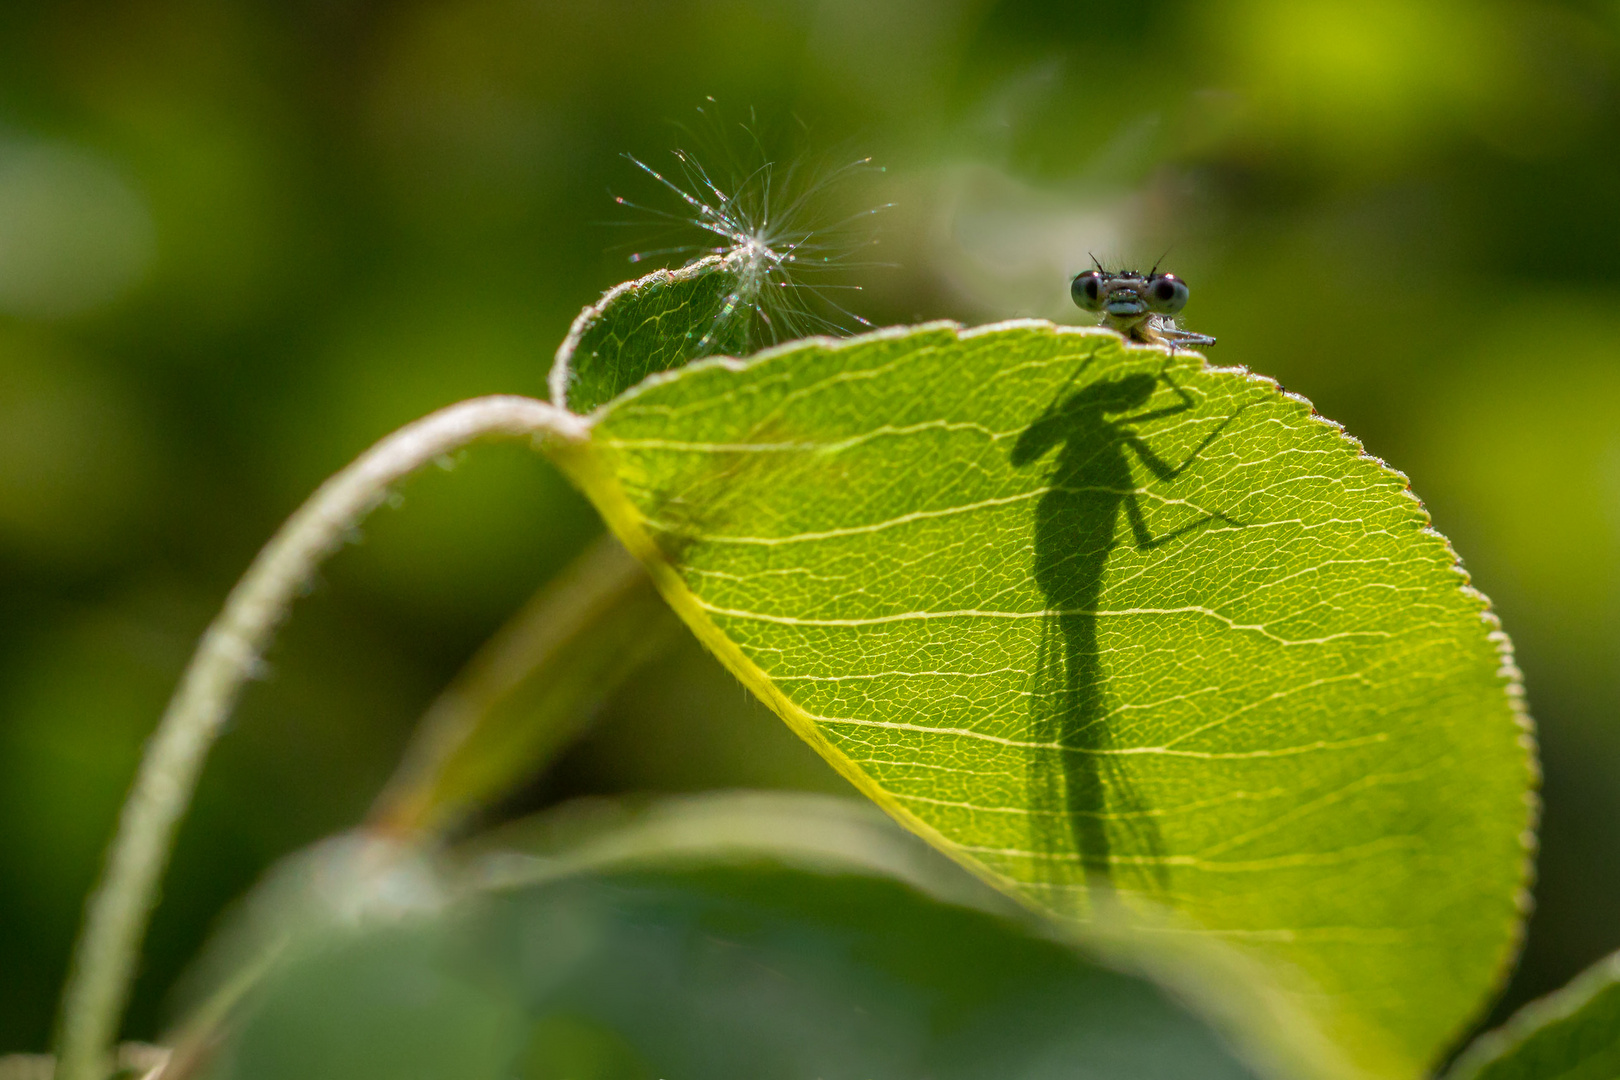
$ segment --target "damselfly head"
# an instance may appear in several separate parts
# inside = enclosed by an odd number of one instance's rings
[[[1214,345],[1214,338],[1183,330],[1177,326],[1174,317],[1185,306],[1190,294],[1187,284],[1174,274],[1158,272],[1156,268],[1145,274],[1128,270],[1112,272],[1099,267],[1079,274],[1071,282],[1071,296],[1080,308],[1102,314],[1104,324],[1136,342],[1163,345]]]

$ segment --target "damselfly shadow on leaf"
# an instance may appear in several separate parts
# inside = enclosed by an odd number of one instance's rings
[[[1119,545],[1118,520],[1122,510],[1137,551],[1159,549],[1217,521],[1240,527],[1242,523],[1218,511],[1209,511],[1159,536],[1152,534],[1139,498],[1144,492],[1133,473],[1132,455],[1162,484],[1173,484],[1238,414],[1227,415],[1178,466],[1164,461],[1136,430],[1139,426],[1192,410],[1197,401],[1163,371],[1156,375],[1144,372],[1092,383],[1063,393],[1018,437],[1010,458],[1017,468],[1031,465],[1057,449],[1044,491],[1035,508],[1033,576],[1047,604],[1031,700],[1028,771],[1032,811],[1032,855],[1047,883],[1056,889],[1084,889],[1093,907],[1114,892],[1117,867],[1140,866],[1150,888],[1166,888],[1164,853],[1154,807],[1144,804],[1123,768],[1112,728],[1106,673],[1097,633],[1109,558]],[[1162,384],[1178,398],[1174,404],[1141,412]]]

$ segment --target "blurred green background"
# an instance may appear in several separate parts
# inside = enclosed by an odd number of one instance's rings
[[[0,927],[0,1052],[44,1047],[73,930],[140,750],[198,634],[257,548],[318,482],[392,427],[444,403],[490,391],[542,394],[549,358],[578,308],[641,268],[625,261],[641,237],[608,191],[657,201],[622,153],[664,163],[707,96],[822,155],[873,156],[887,169],[861,195],[889,203],[855,308],[878,324],[946,317],[972,323],[1028,314],[1080,322],[1065,287],[1088,255],[1145,266],[1160,255],[1193,286],[1186,324],[1221,338],[1213,359],[1274,375],[1407,474],[1514,635],[1541,733],[1546,773],[1541,883],[1524,959],[1499,1011],[1551,989],[1620,940],[1620,106],[1620,3],[1219,0],[1122,5],[1080,0],[593,0],[278,0],[13,0],[0,8]],[[276,857],[357,820],[388,773],[420,711],[475,647],[600,528],[588,508],[532,453],[490,446],[411,482],[304,600],[208,769],[159,909],[127,1033],[154,1036],[169,987],[220,911]],[[838,780],[693,645],[646,670],[606,709],[594,733],[513,805],[527,809],[583,793],[746,786],[840,789]]]

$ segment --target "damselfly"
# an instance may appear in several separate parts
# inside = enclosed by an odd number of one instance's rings
[[[1215,338],[1182,329],[1174,318],[1188,302],[1189,290],[1184,281],[1172,274],[1158,272],[1157,267],[1145,274],[1127,270],[1111,273],[1098,266],[1073,278],[1070,293],[1077,305],[1086,310],[1102,314],[1104,324],[1135,342],[1175,347],[1214,345]]]

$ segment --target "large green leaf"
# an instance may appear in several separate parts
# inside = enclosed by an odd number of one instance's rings
[[[251,902],[235,928],[237,962],[293,931],[263,980],[203,1042],[206,1077],[263,1080],[410,1076],[427,1080],[627,1080],[658,1077],[755,1080],[985,1077],[1251,1080],[1255,1075],[1204,1025],[1150,982],[1097,965],[1029,924],[1003,914],[987,893],[871,809],[846,799],[757,794],[681,800],[586,825],[552,817],[509,834],[459,865],[430,869],[401,851],[391,860],[373,844],[339,841],[295,859]]]
[[[591,443],[563,461],[689,625],[758,694],[875,802],[958,860],[1029,904],[1072,921],[1121,912],[1231,944],[1271,969],[1325,1034],[1369,1074],[1410,1077],[1428,1067],[1495,986],[1517,942],[1532,814],[1532,748],[1506,639],[1402,478],[1298,399],[1246,370],[1209,368],[1198,354],[1127,346],[1110,333],[1022,321],[968,331],[942,324],[791,344],[742,360],[715,357],[649,377],[594,410]]]
[[[1612,955],[1592,967],[1561,990],[1523,1008],[1504,1026],[1477,1039],[1450,1069],[1445,1080],[1609,1080],[1620,1075],[1620,955]]]

